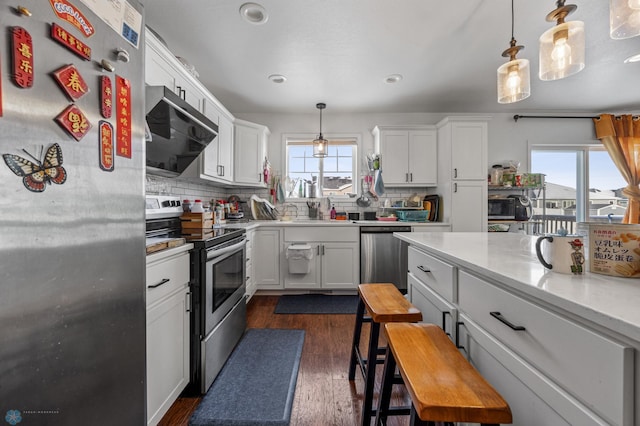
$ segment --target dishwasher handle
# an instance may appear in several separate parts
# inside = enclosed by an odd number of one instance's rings
[[[411,232],[411,226],[364,226],[360,228],[360,233],[363,234],[386,233],[401,232]]]

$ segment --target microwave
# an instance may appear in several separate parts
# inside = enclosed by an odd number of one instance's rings
[[[532,215],[532,205],[528,197],[519,195],[511,195],[507,197],[495,198],[488,198],[488,220],[512,220],[525,221],[530,219]]]

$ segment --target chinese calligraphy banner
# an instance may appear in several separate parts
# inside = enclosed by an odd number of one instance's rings
[[[29,88],[33,86],[34,80],[34,70],[33,45],[31,36],[23,27],[13,27],[11,31],[12,33],[12,40],[13,80],[20,88]]]
[[[120,76],[116,76],[116,155],[128,158],[132,157],[131,134],[132,127],[131,118],[131,86],[128,80]]]

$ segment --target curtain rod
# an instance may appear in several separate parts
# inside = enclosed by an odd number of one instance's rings
[[[525,115],[519,115],[517,114],[513,116],[514,121],[518,122],[517,121],[522,118],[542,118],[563,119],[594,119],[599,118],[599,116],[595,117],[585,116],[547,116]]]

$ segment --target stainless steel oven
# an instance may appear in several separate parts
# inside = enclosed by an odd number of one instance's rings
[[[202,240],[193,241],[192,264],[193,315],[192,322],[192,383],[200,392],[205,394],[244,332],[246,327],[245,276],[246,241],[244,229],[233,229],[223,228],[215,230],[213,237]]]

